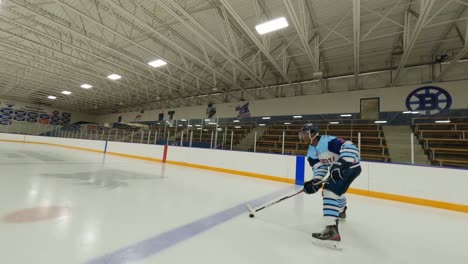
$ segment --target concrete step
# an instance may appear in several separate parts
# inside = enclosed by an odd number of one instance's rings
[[[255,140],[255,131],[257,135],[257,140],[262,137],[266,129],[266,127],[256,127],[252,129],[250,133],[245,136],[244,138],[240,143],[233,147],[233,149],[238,150],[247,150],[251,147],[253,147]]]
[[[411,163],[411,135],[412,131],[409,125],[407,126],[383,126],[385,137],[389,151],[390,156],[393,162],[402,163]],[[414,158],[416,164],[430,165],[430,162],[424,152],[421,146],[414,137]]]

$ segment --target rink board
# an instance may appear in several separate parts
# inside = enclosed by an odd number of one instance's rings
[[[372,162],[362,162],[362,173],[352,185],[351,193],[379,198],[464,212],[468,212],[468,193],[465,189],[468,184],[468,170],[432,167],[403,165]],[[290,183],[298,183],[299,178],[311,179],[312,173],[308,163],[295,156],[258,153],[168,146],[167,163],[245,176]],[[42,144],[96,152],[107,152],[108,154],[153,161],[162,161],[164,153],[164,146],[143,144],[60,138],[9,134],[0,133],[0,140],[10,142],[20,142]]]

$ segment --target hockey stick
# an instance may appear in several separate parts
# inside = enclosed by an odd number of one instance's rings
[[[280,202],[295,196],[303,192],[305,190],[301,190],[295,193],[281,198],[268,204],[254,210],[249,204],[246,204],[247,207],[250,212],[251,212],[250,217],[253,217],[254,213],[264,209]]]
[[[295,196],[299,194],[304,192],[303,188],[302,190],[299,191],[295,193],[283,197],[268,204],[256,209],[254,209],[248,204],[246,204],[246,206],[250,213],[249,217],[253,218],[255,213],[273,205],[290,198]],[[314,184],[315,185],[319,185],[325,183],[326,183],[327,179],[328,179],[327,174],[321,181]]]

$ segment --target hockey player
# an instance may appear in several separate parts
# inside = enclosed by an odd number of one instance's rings
[[[326,222],[326,226],[322,232],[312,234],[313,238],[321,241],[329,241],[334,244],[342,240],[338,228],[338,221],[346,219],[346,201],[345,194],[354,179],[359,176],[361,172],[360,161],[360,153],[357,147],[351,141],[347,141],[333,136],[320,136],[318,127],[314,124],[308,123],[303,126],[299,133],[299,137],[301,141],[305,141],[309,146],[307,157],[308,162],[313,169],[313,179],[304,183],[304,193],[309,194],[317,193],[322,186],[320,183],[327,174],[329,168],[330,170],[330,175],[323,185],[323,214]]]

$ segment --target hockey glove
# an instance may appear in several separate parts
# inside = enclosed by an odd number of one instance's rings
[[[315,178],[311,179],[311,180],[304,183],[304,192],[307,194],[313,194],[317,192],[322,186],[322,184],[318,184],[321,180],[322,179]]]
[[[307,160],[310,166],[311,167],[312,167],[316,164],[320,162],[320,160],[318,159],[313,159],[310,157],[308,157]]]
[[[339,160],[334,162],[331,167],[330,170],[330,176],[328,181],[331,182],[335,183],[342,180],[346,180],[349,176],[351,172],[351,163],[344,160],[345,159],[340,158]]]

